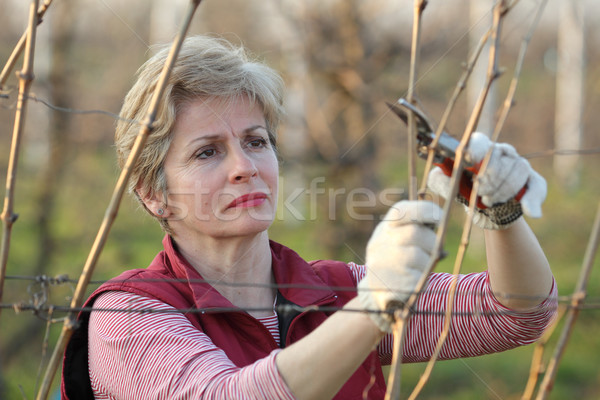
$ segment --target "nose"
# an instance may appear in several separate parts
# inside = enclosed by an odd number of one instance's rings
[[[231,164],[232,164],[229,175],[229,179],[231,183],[243,183],[249,181],[253,177],[254,177],[258,174],[258,170],[254,161],[249,154],[245,152],[240,148],[232,152],[231,157]]]

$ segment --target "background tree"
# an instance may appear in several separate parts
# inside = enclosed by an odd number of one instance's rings
[[[582,113],[584,109],[585,53],[585,27],[583,3],[579,0],[573,0],[560,3],[561,11],[558,32],[557,57],[556,109],[555,120],[555,142],[557,150],[570,150],[582,148],[583,139]],[[576,155],[558,155],[554,157],[554,172],[565,190],[572,191],[578,187],[580,179],[581,157]]]

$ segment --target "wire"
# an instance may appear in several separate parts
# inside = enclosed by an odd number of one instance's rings
[[[44,275],[32,276],[7,276],[6,279],[15,280],[31,281],[33,285],[40,285],[40,292],[32,292],[31,287],[27,289],[32,299],[28,301],[0,304],[1,309],[12,309],[18,314],[25,311],[33,311],[39,318],[46,319],[44,313],[61,312],[88,312],[95,311],[118,312],[153,313],[175,312],[182,313],[214,313],[271,311],[271,308],[250,308],[228,307],[204,308],[192,308],[165,310],[145,309],[112,309],[88,307],[73,308],[65,305],[45,304],[50,295],[49,291],[51,286],[75,283],[64,274],[54,277]],[[176,283],[183,282],[240,287],[265,287],[278,289],[291,288],[313,290],[357,291],[355,287],[339,287],[285,284],[228,283],[203,280],[167,279],[163,280],[153,279],[131,279],[127,282],[172,282]],[[334,306],[319,306],[313,305],[304,307],[291,304],[276,305],[275,310],[282,313],[295,312],[322,312],[331,313],[340,311],[348,312],[383,313],[379,310],[350,309]],[[576,306],[572,304],[573,296],[557,296],[559,307],[568,308],[576,308],[582,310],[600,310],[600,298],[594,297],[587,297],[586,301]],[[480,316],[511,315],[514,311],[508,310],[489,312],[483,311],[467,312],[453,311],[451,315],[458,316],[476,315]],[[445,316],[445,311],[434,311],[419,309],[415,309],[411,312],[416,315],[428,315]],[[514,296],[504,295],[503,298],[523,298],[544,300],[544,298],[529,296]],[[446,296],[446,291],[440,291],[436,293],[429,291],[430,294]],[[472,291],[460,292],[457,296],[466,296],[472,294]],[[110,280],[117,283],[125,281]],[[99,284],[106,281],[95,281]],[[544,311],[543,307],[540,311]]]
[[[244,287],[278,289],[302,289],[320,291],[353,292],[357,290],[355,286],[329,286],[325,285],[321,286],[303,284],[269,283],[235,282],[228,282],[217,280],[168,278],[162,279],[126,279],[122,280],[113,278],[106,280],[91,280],[89,284],[100,285],[108,282],[115,283],[158,283],[156,282],[170,283],[208,284],[212,286],[233,287]],[[70,278],[65,274],[54,277],[44,275],[28,276],[20,275],[7,275],[5,280],[14,280],[31,281],[51,285],[59,285],[67,283],[71,284],[79,282]],[[547,297],[520,295],[516,295],[508,293],[504,293],[500,295],[504,299],[539,300],[543,300]],[[468,296],[474,294],[481,293],[479,291],[471,290],[463,290],[456,296]],[[427,293],[433,295],[444,295],[448,293],[444,290],[427,290]],[[559,296],[557,300],[564,303],[571,301],[571,296]],[[370,291],[383,291],[388,289],[373,289]],[[401,292],[406,295],[410,295],[415,293]]]
[[[168,310],[162,309],[145,308],[141,309],[119,308],[77,307],[73,308],[68,306],[54,305],[45,305],[39,306],[27,303],[1,303],[0,308],[5,309],[13,309],[15,313],[20,314],[25,311],[44,312],[51,312],[55,313],[60,312],[68,313],[75,312],[79,313],[96,311],[103,312],[115,312],[149,314],[179,313],[186,314],[192,313],[209,314],[270,311],[274,310],[283,314],[293,312],[303,313],[310,312],[322,312],[326,313],[341,312],[377,314],[386,314],[393,315],[394,311],[387,311],[368,309],[356,309],[333,306],[320,306],[316,305],[306,306],[300,306],[292,304],[288,304],[278,305],[273,308],[269,307],[249,307],[243,308],[233,307],[187,308],[178,309],[174,308]],[[515,312],[511,310],[501,310],[503,311],[486,312],[463,312],[453,311],[452,316],[473,316],[473,315],[490,317],[491,316],[514,315]],[[431,311],[416,309],[412,311],[412,315],[431,315],[443,317],[447,314],[443,311]],[[598,309],[600,309],[600,302],[596,304]],[[546,307],[539,310],[546,311]],[[577,307],[582,308],[590,309],[585,307]]]
[[[140,121],[124,118],[117,114],[109,111],[99,109],[83,110],[76,109],[58,106],[51,103],[47,100],[40,98],[33,93],[29,95],[26,98],[35,102],[40,103],[52,110],[71,114],[90,115],[90,114],[105,115],[110,117],[115,120],[122,121],[134,124],[141,125]],[[16,102],[7,106],[3,106],[4,109],[13,110],[16,106]],[[4,92],[0,98],[8,98],[10,92]]]

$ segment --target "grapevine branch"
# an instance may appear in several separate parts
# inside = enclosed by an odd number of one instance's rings
[[[512,104],[527,49],[529,43],[545,7],[546,1],[541,2],[536,15],[527,34],[525,35],[518,60],[517,61],[514,74],[500,118],[496,126],[492,140],[496,142]],[[450,322],[454,304],[454,297],[457,281],[456,277],[450,289],[446,316],[443,329],[433,355],[428,363],[427,367],[410,397],[410,399],[416,399],[429,377],[450,330]],[[469,211],[463,229],[460,245],[454,267],[453,274],[458,277],[468,247],[478,190],[479,183],[476,179],[469,201]],[[488,88],[498,75],[496,72],[497,68],[495,65],[497,56],[490,60],[491,69],[488,72]],[[494,22],[500,23],[502,16],[507,14],[510,8],[503,9],[500,2],[494,13]],[[487,168],[491,154],[491,147],[484,159],[478,175],[484,174]],[[492,53],[494,55],[498,46],[499,30],[494,29],[493,32],[498,31],[496,38],[493,44]]]
[[[415,387],[409,399],[416,399],[427,382],[430,376],[436,361],[447,338],[450,330],[452,311],[454,307],[454,303],[458,278],[467,249],[472,225],[472,214],[467,219],[464,226],[459,249],[455,262],[453,272],[454,278],[451,285],[447,303],[447,311],[442,332],[439,338],[434,352],[427,366],[418,383]],[[492,45],[490,49],[490,56],[489,65],[485,88],[481,93],[472,115],[471,119],[463,136],[461,144],[465,146],[459,149],[465,148],[476,125],[488,93],[491,86],[499,75],[497,65],[502,20],[507,11],[505,2],[501,1],[497,3],[493,13],[493,25],[491,31],[491,35]],[[469,203],[473,206],[476,202],[473,198],[476,194],[476,188],[472,193],[472,198]],[[458,152],[456,162],[462,163],[462,151],[460,157]],[[458,176],[462,175],[462,170],[460,174],[453,172],[453,179]],[[455,193],[448,197],[452,200],[456,195]],[[452,187],[457,188],[458,180]],[[453,202],[449,201],[446,204]]]
[[[0,75],[0,93],[1,93],[10,73],[13,69],[15,65],[17,60],[23,51],[26,47],[27,39],[29,35],[30,28],[28,28],[22,35],[6,63]],[[37,10],[37,20],[36,24],[42,23],[42,19],[51,3],[52,3],[52,0],[46,0]]]
[[[125,166],[122,171],[114,190],[112,197],[99,230],[80,277],[71,305],[74,308],[83,303],[86,290],[113,223],[116,217],[126,186],[131,174],[132,168],[135,164],[152,130],[152,126],[156,118],[156,114],[172,69],[195,12],[201,0],[190,0],[189,7],[179,32],[174,40],[151,101],[146,119],[142,125]],[[76,327],[76,314],[70,312],[64,323],[60,337],[55,347],[43,381],[37,397],[38,400],[43,400],[47,398],[53,378],[58,368],[65,348]]]
[[[30,8],[29,21],[26,37],[25,46],[25,53],[22,70],[18,73],[19,81],[19,92],[11,147],[7,172],[6,187],[6,192],[4,202],[4,208],[0,217],[3,222],[2,242],[0,248],[0,301],[2,300],[3,290],[11,238],[12,226],[19,216],[14,213],[14,199],[16,183],[17,169],[22,138],[25,124],[27,107],[27,99],[34,76],[33,72],[35,43],[39,16],[38,11],[38,0],[32,0]]]
[[[387,400],[399,398],[401,386],[401,375],[402,353],[408,321],[410,317],[410,307],[407,307],[403,310],[396,311],[396,321],[393,327],[394,341],[393,355],[385,398]],[[414,0],[413,24],[410,71],[408,90],[407,97],[409,102],[415,102],[415,89],[417,78],[417,70],[420,46],[421,24],[421,18],[427,4],[427,0]],[[408,161],[409,183],[409,199],[412,200],[416,199],[416,156],[414,150],[416,146],[416,121],[412,113],[408,113]]]
[[[581,303],[585,300],[587,293],[586,291],[594,261],[600,242],[600,202],[586,251],[579,279],[574,293],[572,297],[572,305],[567,314],[565,324],[554,353],[550,361],[539,391],[536,400],[543,400],[548,397],[553,386],[558,367],[563,355],[578,316]]]
[[[536,344],[532,358],[529,377],[524,391],[521,397],[521,400],[530,400],[533,395],[539,378],[543,372],[543,357],[546,346],[549,340],[552,336],[557,325],[564,315],[567,309],[566,307],[559,307],[558,315],[551,327],[545,331],[543,335]]]

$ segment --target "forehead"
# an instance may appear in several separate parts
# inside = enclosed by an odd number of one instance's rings
[[[245,129],[249,123],[264,125],[265,119],[262,108],[259,103],[253,101],[246,96],[238,96],[231,98],[222,98],[218,97],[204,98],[199,98],[188,101],[181,105],[178,111],[173,129],[174,133],[181,131],[189,132],[207,129],[214,131],[211,133],[219,133],[216,131],[236,131],[240,129]]]

